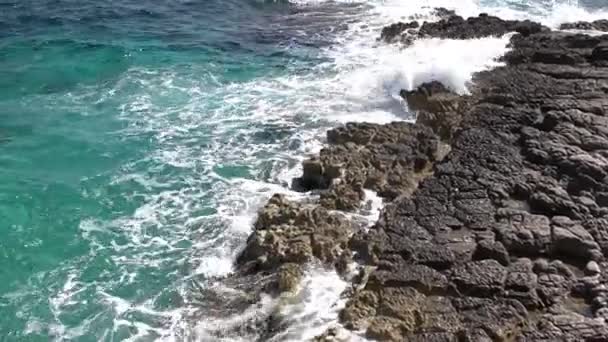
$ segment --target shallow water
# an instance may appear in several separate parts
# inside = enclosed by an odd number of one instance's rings
[[[498,65],[493,59],[505,52],[508,37],[456,42],[435,40],[420,41],[405,51],[375,42],[382,26],[415,14],[427,16],[435,6],[454,7],[462,16],[488,12],[511,18],[532,18],[554,27],[563,21],[608,18],[605,1],[457,1],[453,0],[323,1],[123,1],[32,0],[0,3],[0,268],[0,335],[9,340],[46,341],[50,339],[88,341],[214,339],[208,335],[214,317],[191,323],[184,318],[197,309],[189,300],[192,279],[209,286],[213,277],[230,273],[235,256],[250,232],[256,211],[272,193],[282,192],[296,198],[306,196],[289,190],[290,179],[298,175],[300,160],[321,148],[326,130],[346,121],[383,122],[412,119],[397,92],[429,79],[440,79],[464,93],[472,72]],[[328,270],[312,269],[306,280],[302,300],[292,308],[293,330],[278,339],[299,340],[311,336],[335,320],[344,284]],[[337,305],[323,307],[315,298]],[[261,307],[274,306],[271,299]]]

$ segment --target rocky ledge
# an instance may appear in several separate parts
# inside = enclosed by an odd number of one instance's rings
[[[376,340],[411,341],[608,341],[608,140],[608,36],[594,36],[553,31],[534,23],[505,21],[485,15],[466,20],[444,10],[439,23],[399,23],[382,30],[382,40],[394,41],[409,29],[409,36],[463,39],[514,32],[504,66],[476,74],[468,96],[458,96],[437,81],[401,93],[417,116],[416,123],[394,123],[383,125],[352,123],[327,132],[328,146],[316,157],[304,162],[304,175],[294,183],[297,188],[318,191],[319,199],[310,203],[294,203],[277,194],[261,211],[255,229],[237,263],[237,277],[255,275],[265,280],[264,291],[277,294],[294,290],[307,262],[317,260],[348,276],[346,266],[353,258],[363,266],[340,318],[343,325]],[[386,202],[378,222],[368,230],[360,227],[339,212],[357,210],[365,200],[364,188],[376,191]],[[331,329],[318,340],[335,340]]]
[[[601,31],[608,32],[608,19],[602,19],[591,22],[583,22],[565,23],[560,26],[560,29],[565,30],[588,30]]]

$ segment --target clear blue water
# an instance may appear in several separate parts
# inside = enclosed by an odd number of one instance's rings
[[[234,255],[245,241],[257,208],[275,191],[288,191],[289,178],[297,175],[300,159],[318,149],[325,130],[341,122],[352,120],[384,121],[411,118],[395,94],[402,84],[387,76],[374,41],[382,25],[400,16],[382,18],[399,1],[349,3],[236,0],[168,1],[25,0],[0,1],[0,341],[26,341],[68,340],[93,341],[180,339],[197,334],[188,332],[187,314],[193,306],[188,299],[190,279],[202,281],[229,272]],[[480,9],[509,9],[523,15],[551,16],[554,1],[481,1]],[[598,1],[571,5],[594,14],[605,5]]]

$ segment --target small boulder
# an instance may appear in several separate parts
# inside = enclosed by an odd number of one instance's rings
[[[552,227],[553,253],[557,256],[565,255],[576,258],[589,259],[594,259],[601,255],[598,244],[596,243],[591,234],[580,225],[573,222],[566,218],[554,217]]]
[[[595,261],[589,261],[586,266],[585,269],[585,274],[591,276],[593,276],[601,273],[601,270],[599,264]]]
[[[483,240],[478,243],[475,251],[473,255],[473,260],[477,260],[492,259],[497,261],[504,266],[507,266],[509,263],[509,255],[506,249],[502,243],[488,240]]]

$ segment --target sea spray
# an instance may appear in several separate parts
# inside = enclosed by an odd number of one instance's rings
[[[434,20],[433,7],[446,6],[465,16],[486,12],[508,18],[530,18],[555,27],[562,21],[596,19],[606,12],[591,12],[571,2],[523,2],[430,0],[346,1],[249,2],[229,1],[185,1],[161,3],[62,1],[61,6],[49,1],[5,3],[0,17],[3,87],[2,163],[3,197],[0,207],[5,224],[0,250],[3,274],[0,289],[0,335],[22,339],[165,340],[170,341],[215,339],[194,328],[195,324],[237,320],[247,312],[224,312],[225,317],[206,317],[193,298],[193,279],[208,287],[233,270],[234,257],[245,244],[257,211],[274,192],[289,192],[290,179],[301,174],[300,162],[323,147],[326,130],[348,121],[386,122],[413,119],[398,92],[435,77],[464,92],[471,73],[498,65],[494,58],[505,52],[505,38],[458,42],[423,40],[406,50],[376,41],[383,26],[402,20]],[[324,296],[329,305],[316,311],[305,309],[316,323],[336,320],[341,286],[335,275],[310,271],[303,286],[314,293],[324,286],[315,278],[333,282]],[[277,304],[270,298],[262,298],[257,310],[272,310]],[[237,334],[223,338],[228,341],[245,339]],[[293,330],[301,330],[297,319]],[[312,330],[295,336],[309,336]]]

